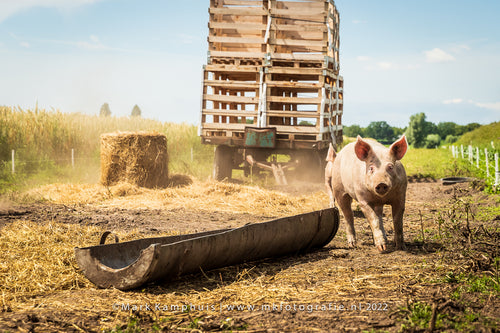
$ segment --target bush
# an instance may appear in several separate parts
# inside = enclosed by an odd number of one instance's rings
[[[425,148],[435,148],[439,146],[440,144],[440,136],[437,134],[428,134],[425,141]]]
[[[444,142],[447,144],[451,144],[455,142],[459,139],[459,136],[451,135],[447,135]]]

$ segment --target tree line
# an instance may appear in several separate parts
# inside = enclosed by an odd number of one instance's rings
[[[404,128],[390,126],[386,121],[376,121],[372,122],[365,128],[355,124],[350,126],[345,126],[343,130],[344,134],[349,137],[355,137],[358,135],[375,139],[383,143],[391,143],[405,133],[409,144],[416,148],[433,148],[437,147],[442,143],[447,144],[451,144],[458,140],[460,136],[481,126],[479,123],[472,123],[465,125],[459,125],[453,122],[439,122],[437,125],[426,120],[426,115],[422,112],[411,116],[408,126]]]

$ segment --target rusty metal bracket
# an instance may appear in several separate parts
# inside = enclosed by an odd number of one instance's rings
[[[247,155],[246,157],[246,161],[252,166],[256,166],[261,168],[264,169],[272,171],[276,181],[278,185],[288,185],[284,172],[285,169],[289,167],[289,165],[287,165],[283,166],[275,161],[272,162],[268,164],[261,162],[256,162],[252,155]]]

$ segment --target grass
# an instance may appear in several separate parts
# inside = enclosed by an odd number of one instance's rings
[[[412,178],[425,178],[440,179],[446,177],[471,177],[475,175],[475,167],[471,166],[467,160],[453,159],[451,152],[447,149],[441,148],[436,149],[414,148],[410,148],[401,161],[405,167],[407,175]]]
[[[137,117],[103,117],[72,113],[65,113],[55,110],[23,110],[19,108],[0,107],[0,178],[1,192],[20,190],[39,184],[52,183],[55,179],[66,182],[97,182],[100,165],[100,134],[121,131],[152,131],[165,134],[168,142],[169,166],[171,173],[189,174],[202,179],[207,179],[211,172],[213,157],[213,147],[201,144],[195,125],[184,123],[180,124],[168,123]],[[11,150],[15,150],[16,172],[11,174]],[[71,167],[71,152],[74,148],[75,168]]]
[[[456,145],[465,145],[463,146],[473,145],[474,147],[478,147],[482,149],[487,148],[490,150],[496,150],[496,152],[500,152],[500,122],[496,122],[488,125],[485,125],[478,128],[461,136],[458,141],[453,144]]]

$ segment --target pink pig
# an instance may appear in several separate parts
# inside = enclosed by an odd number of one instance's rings
[[[351,204],[353,198],[358,202],[371,227],[375,244],[381,253],[387,250],[387,237],[383,225],[383,206],[387,204],[392,206],[392,213],[395,237],[394,235],[396,250],[404,250],[403,227],[403,216],[405,208],[405,202],[407,183],[407,179],[404,167],[400,161],[407,151],[407,142],[404,135],[399,139],[388,148],[375,141],[370,140],[365,141],[359,135],[356,142],[348,144],[337,154],[333,153],[334,159],[331,182],[335,198],[342,212],[347,223],[346,228],[347,240],[350,247],[356,246],[356,241]]]

